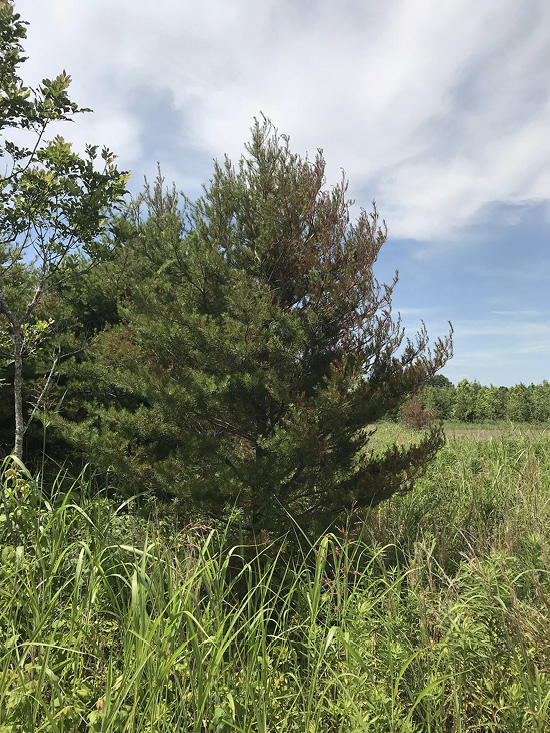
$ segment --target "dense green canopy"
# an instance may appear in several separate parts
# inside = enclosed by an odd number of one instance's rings
[[[352,501],[371,506],[407,487],[442,443],[442,433],[435,428],[409,449],[393,446],[384,456],[368,455],[369,427],[401,404],[444,364],[450,353],[450,340],[438,341],[432,356],[425,331],[406,342],[399,320],[391,317],[391,298],[394,285],[378,284],[372,269],[387,235],[376,211],[361,211],[353,223],[344,180],[328,191],[322,154],[309,161],[291,152],[287,137],[279,135],[268,120],[256,121],[245,154],[236,168],[228,161],[215,165],[214,174],[201,199],[193,204],[164,189],[161,178],[136,201],[119,227],[120,255],[127,263],[128,288],[122,324],[105,333],[79,375],[89,386],[88,419],[72,428],[73,439],[80,440],[96,463],[114,467],[119,479],[134,489],[147,488],[182,497],[204,511],[218,513],[235,502],[250,512],[255,526],[272,527],[286,510],[305,523],[312,517],[333,517]]]

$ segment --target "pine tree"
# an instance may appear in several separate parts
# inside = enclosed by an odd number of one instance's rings
[[[147,190],[129,218],[136,230],[128,245],[139,264],[122,325],[105,334],[87,365],[89,390],[88,421],[72,429],[73,439],[82,441],[95,461],[114,468],[133,488],[141,486],[185,498],[189,505],[217,515],[235,502],[244,509],[256,529],[278,527],[288,511],[305,526],[313,520],[329,521],[353,501],[369,507],[409,487],[444,441],[440,428],[434,427],[410,447],[393,446],[377,457],[369,452],[370,427],[421,389],[425,380],[443,366],[452,352],[450,336],[437,342],[431,354],[425,329],[409,341],[391,310],[393,284],[379,284],[372,271],[387,232],[376,211],[362,211],[352,223],[345,179],[328,191],[325,186],[325,163],[320,150],[313,161],[290,152],[289,141],[266,120],[255,123],[246,152],[235,169],[229,160],[215,166],[213,177],[200,200],[180,207],[175,192],[164,191],[161,178]]]

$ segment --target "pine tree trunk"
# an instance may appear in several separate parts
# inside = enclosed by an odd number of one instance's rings
[[[15,422],[15,434],[14,455],[21,461],[23,457],[23,441],[25,429],[23,414],[22,383],[22,370],[23,362],[22,358],[23,346],[23,335],[21,326],[18,324],[13,326],[14,346],[14,400]]]

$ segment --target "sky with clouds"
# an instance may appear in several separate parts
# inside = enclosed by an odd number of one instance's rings
[[[455,356],[443,372],[455,382],[463,378],[501,385],[550,380],[550,1],[538,0],[259,0],[115,0],[16,0],[16,8],[29,23],[24,79],[31,84],[66,69],[73,77],[72,97],[95,110],[64,132],[80,148],[87,142],[106,144],[118,153],[121,167],[132,171],[131,189],[139,191],[145,174],[152,179],[159,160],[166,179],[194,198],[211,175],[213,158],[240,156],[254,117],[263,112],[291,139],[291,147],[302,154],[325,150],[328,184],[338,182],[344,168],[357,206],[369,207],[373,198],[388,226],[389,238],[380,256],[377,275],[388,281],[397,268],[401,277],[393,298],[406,326],[415,329],[423,318],[432,336],[443,335],[450,319],[455,331]]]

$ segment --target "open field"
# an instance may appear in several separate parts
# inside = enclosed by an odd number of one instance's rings
[[[517,438],[550,436],[550,425],[545,423],[513,423],[506,421],[491,423],[472,423],[444,421],[443,426],[447,439],[460,438],[468,438],[473,440],[506,437]],[[401,424],[388,422],[383,422],[376,426],[375,442],[381,440],[384,444],[397,439],[401,443],[414,441],[418,434],[413,430],[407,428]]]
[[[277,731],[315,732],[514,732],[550,730],[550,442],[545,431],[510,431],[486,441],[452,437],[411,494],[391,500],[363,518],[351,511],[338,530],[309,545],[290,524],[288,537],[255,547],[240,543],[237,520],[217,531],[199,525],[175,530],[167,519],[148,520],[94,492],[93,481],[84,476],[71,487],[60,481],[50,498],[40,497],[31,481],[19,483],[27,513],[19,518],[20,546],[12,549],[3,526],[0,574],[0,732],[9,733],[36,731],[208,731],[213,733]],[[402,428],[382,426],[376,439]]]
[[[503,421],[495,424],[487,423],[471,423],[445,422],[444,425],[445,432],[448,439],[462,437],[474,439],[488,439],[503,436],[531,436],[535,437],[543,435],[550,435],[550,425],[543,423],[512,423]]]

